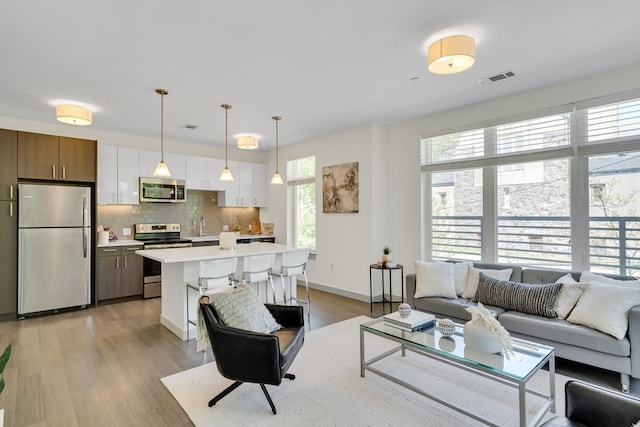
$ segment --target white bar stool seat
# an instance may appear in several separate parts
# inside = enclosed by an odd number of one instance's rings
[[[238,257],[213,260],[201,261],[199,264],[199,277],[197,283],[186,283],[187,300],[187,322],[197,327],[197,320],[189,318],[189,289],[198,291],[198,300],[199,297],[216,288],[225,287],[234,284],[233,277],[237,269]],[[189,328],[187,324],[187,340],[189,340]]]
[[[291,301],[306,303],[308,307],[307,313],[310,318],[310,296],[307,276],[306,273],[306,264],[308,260],[309,253],[309,249],[300,249],[282,253],[276,259],[273,271],[273,275],[281,277],[283,295],[285,304]],[[296,277],[301,274],[304,278],[306,290],[306,300],[301,298],[293,297],[292,286],[292,282],[296,284]],[[289,298],[287,298],[287,287],[285,283],[285,278],[288,280]]]
[[[276,303],[276,298],[275,289],[272,277],[272,270],[275,260],[275,254],[266,254],[262,255],[244,256],[239,261],[237,270],[234,279],[241,282],[246,285],[256,283],[256,294],[259,294],[259,283],[265,282],[265,302],[268,302],[268,293],[267,286],[270,281],[273,300],[273,303]]]

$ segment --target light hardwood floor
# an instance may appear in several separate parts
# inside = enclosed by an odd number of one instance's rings
[[[204,354],[195,352],[195,339],[185,343],[159,324],[160,299],[131,301],[25,320],[0,322],[0,352],[11,341],[12,355],[4,375],[6,386],[0,397],[0,408],[5,408],[5,427],[100,426],[192,426],[190,420],[159,380],[163,377],[212,361],[210,351]],[[360,315],[380,316],[383,308],[377,304],[372,315],[368,304],[312,289],[311,300],[311,318],[307,325],[310,330]],[[558,371],[577,376],[616,388],[617,375],[559,361]],[[206,401],[217,392],[212,389],[211,396],[201,397]]]
[[[3,375],[7,386],[0,396],[0,408],[5,408],[5,427],[98,426],[191,426],[189,419],[160,381],[162,377],[191,368],[212,360],[210,350],[204,355],[195,351],[195,340],[183,342],[159,324],[160,298],[146,300],[136,300],[24,320],[0,322],[0,352],[8,343],[12,343],[12,355]],[[359,315],[370,315],[369,304],[318,291],[311,290],[311,320],[305,319],[309,330],[314,329]],[[381,308],[376,306],[374,315],[381,315]],[[212,396],[202,396],[206,401],[216,393],[212,389]]]

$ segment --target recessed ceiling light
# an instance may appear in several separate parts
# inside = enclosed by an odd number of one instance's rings
[[[416,82],[420,81],[420,77],[411,77],[410,80],[412,82]]]
[[[182,128],[193,130],[199,127],[198,125],[190,123],[187,123],[183,125]]]

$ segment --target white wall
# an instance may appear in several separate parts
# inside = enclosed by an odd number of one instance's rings
[[[320,288],[368,301],[369,293],[369,265],[380,259],[382,247],[391,246],[394,261],[405,265],[405,274],[414,271],[413,261],[423,258],[421,251],[421,208],[419,143],[420,137],[464,126],[478,124],[500,118],[507,118],[533,111],[640,88],[640,65],[636,65],[462,108],[394,125],[387,128],[374,124],[348,130],[281,148],[279,170],[285,176],[287,160],[315,154],[317,163],[317,258],[308,264],[308,277]],[[356,214],[322,214],[321,174],[323,166],[359,161],[360,212]],[[44,124],[0,117],[0,128],[14,129],[98,140],[103,143],[150,149],[159,149],[159,139],[96,131],[89,128],[72,127],[54,122]],[[277,241],[286,241],[286,185],[281,186],[269,184],[269,208],[261,210],[261,221],[274,223]],[[224,158],[224,150],[195,144],[165,141],[165,151]],[[255,154],[230,150],[229,158],[267,163],[268,177],[275,171],[274,152]]]
[[[368,265],[380,259],[382,247],[391,246],[394,261],[405,265],[405,274],[414,272],[413,260],[424,259],[421,249],[421,205],[419,143],[421,137],[457,128],[515,116],[575,102],[640,88],[640,65],[637,65],[465,107],[397,124],[386,128],[374,125],[349,130],[282,148],[280,152],[280,171],[285,172],[286,160],[316,154],[318,176],[317,245],[317,260],[309,262],[308,273],[310,280],[320,288],[368,301],[369,293],[369,276]],[[345,162],[360,161],[360,212],[356,214],[322,214],[321,209],[321,167]],[[286,189],[270,187],[270,208],[260,213],[275,222],[278,240],[286,237]],[[330,263],[334,263],[334,270],[329,270]],[[268,167],[275,170],[272,162]]]

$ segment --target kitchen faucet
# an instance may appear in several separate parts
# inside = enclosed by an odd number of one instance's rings
[[[204,217],[200,217],[199,223],[198,226],[198,230],[199,236],[203,236],[204,235],[203,230],[206,225]]]

